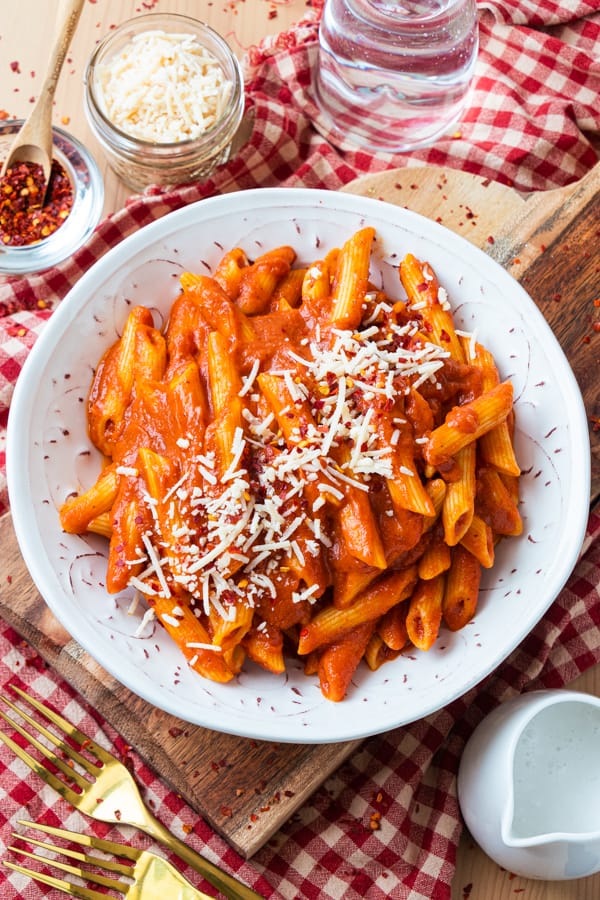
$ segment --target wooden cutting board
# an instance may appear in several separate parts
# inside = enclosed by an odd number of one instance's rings
[[[179,721],[136,697],[101,668],[69,635],[55,619],[35,589],[23,563],[13,531],[9,514],[0,521],[0,613],[140,754],[143,759],[241,854],[248,857],[254,854],[320,784],[350,755],[360,742],[302,746],[251,741],[210,731]],[[430,168],[407,168],[361,179],[348,186],[348,192],[381,198],[437,220],[484,249],[523,283],[551,324],[579,380],[590,419],[600,418],[600,335],[593,332],[592,323],[600,319],[600,308],[593,305],[600,297],[600,166],[575,186],[542,194],[522,195],[505,187],[460,172]],[[592,498],[600,492],[600,431],[591,430],[593,458]]]

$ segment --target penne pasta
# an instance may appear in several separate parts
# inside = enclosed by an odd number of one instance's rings
[[[445,543],[450,547],[455,546],[461,539],[470,526],[474,513],[474,508],[476,488],[476,449],[474,443],[470,443],[458,451],[455,458],[458,477],[447,485],[447,489],[442,508],[442,519]]]
[[[355,328],[360,324],[362,317],[362,307],[367,290],[372,243],[375,235],[374,228],[367,227],[352,235],[341,250],[337,264],[332,295],[333,306],[331,320],[336,328]]]
[[[367,224],[316,261],[297,260],[294,248],[283,244],[251,260],[240,246],[224,253],[212,275],[185,271],[180,277],[181,291],[162,330],[155,328],[151,311],[140,306],[131,309],[119,339],[105,352],[94,373],[87,405],[88,435],[104,459],[95,484],[64,501],[58,513],[65,532],[99,534],[108,541],[107,588],[111,594],[127,589],[143,596],[156,623],[178,646],[189,667],[201,677],[233,686],[247,661],[282,676],[292,655],[329,701],[341,702],[351,689],[359,668],[373,671],[406,651],[429,651],[443,629],[462,629],[476,613],[481,569],[493,566],[497,541],[520,534],[519,470],[513,447],[513,386],[501,380],[490,351],[455,327],[450,303],[431,266],[408,253],[397,268],[407,299],[389,296],[370,270],[376,231]]]
[[[357,627],[325,648],[319,657],[317,670],[322,693],[328,699],[335,702],[339,702],[344,699],[352,677],[366,650],[374,628],[373,622],[367,622]]]
[[[443,618],[446,625],[451,631],[457,631],[465,627],[473,617],[477,606],[480,580],[481,576],[481,564],[462,544],[453,549],[452,563],[447,575],[442,605]]]
[[[424,450],[424,457],[429,464],[435,467],[457,454],[459,450],[476,440],[506,419],[512,408],[513,391],[511,382],[503,382],[470,402],[454,408],[447,416],[445,422],[433,431]]]
[[[406,626],[408,637],[414,646],[421,650],[426,651],[430,649],[437,639],[442,619],[442,607],[444,596],[445,579],[443,575],[438,575],[434,578],[424,581],[419,581],[410,599],[408,611],[406,617]]]
[[[360,594],[349,608],[339,609],[332,605],[324,608],[312,618],[310,622],[302,628],[298,645],[298,654],[303,655],[323,645],[328,644],[351,631],[357,626],[378,619],[394,606],[408,597],[416,581],[416,568],[412,568],[386,576]]]

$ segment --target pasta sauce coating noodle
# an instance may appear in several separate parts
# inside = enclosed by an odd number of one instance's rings
[[[492,355],[472,336],[456,330],[447,296],[429,265],[408,253],[399,266],[398,295],[391,298],[371,284],[369,274],[375,231],[367,226],[322,258],[300,267],[293,247],[273,248],[251,262],[239,247],[225,254],[212,276],[185,273],[165,329],[158,331],[147,308],[132,309],[121,336],[98,364],[88,400],[89,434],[107,460],[95,486],[67,500],[59,512],[64,530],[75,533],[98,532],[110,540],[107,583],[111,592],[134,587],[148,605],[143,622],[155,616],[180,648],[190,667],[204,677],[224,683],[232,680],[248,659],[275,674],[284,673],[289,656],[301,659],[306,675],[318,677],[324,697],[342,701],[361,659],[373,670],[411,647],[427,652],[443,629],[460,630],[475,614],[482,568],[493,566],[496,541],[522,532],[518,500],[519,468],[513,451],[513,385],[501,381]]]

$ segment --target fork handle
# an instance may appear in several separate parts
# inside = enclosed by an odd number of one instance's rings
[[[202,856],[170,832],[152,815],[146,810],[148,814],[139,825],[145,832],[153,837],[164,846],[175,853],[195,871],[221,892],[229,900],[263,900],[263,898],[251,888],[245,885]]]

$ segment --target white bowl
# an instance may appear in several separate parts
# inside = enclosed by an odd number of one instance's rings
[[[206,200],[173,213],[124,240],[86,273],[53,315],[27,361],[14,393],[8,431],[8,479],[14,524],[24,559],[43,598],[72,636],[115,678],[149,702],[187,721],[220,731],[275,741],[328,742],[357,738],[395,728],[438,710],[473,687],[502,662],[535,625],[559,593],[575,564],[584,537],[590,490],[589,439],[585,412],[576,380],[550,328],[528,295],[500,266],[463,239],[419,215],[376,200],[328,192],[294,189],[261,189]],[[495,355],[502,378],[511,378],[515,389],[517,455],[522,467],[523,536],[500,543],[494,568],[484,574],[475,620],[458,633],[444,632],[429,653],[410,652],[372,673],[361,665],[347,698],[337,705],[322,698],[317,681],[292,662],[285,676],[273,676],[251,666],[229,685],[212,684],[191,671],[162,628],[146,639],[134,637],[139,621],[126,613],[130,601],[105,592],[106,545],[101,538],[63,534],[56,510],[70,492],[93,484],[101,464],[86,435],[85,402],[95,362],[119,334],[131,304],[145,304],[164,317],[179,288],[178,275],[187,269],[205,272],[213,268],[225,249],[240,245],[250,256],[285,243],[297,248],[300,264],[319,258],[367,222],[376,228],[378,239],[371,277],[400,297],[396,265],[407,251],[431,262],[447,292],[461,328],[473,332]]]

